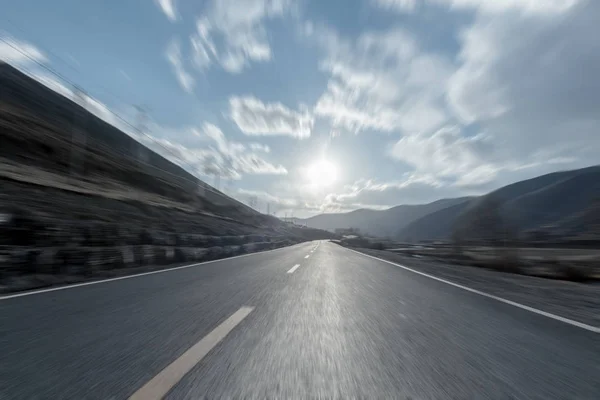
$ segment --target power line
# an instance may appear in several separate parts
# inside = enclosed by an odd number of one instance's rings
[[[49,54],[52,55],[53,58],[57,59],[74,71],[80,73],[81,71],[70,63],[68,62],[62,57],[57,54],[46,47],[45,46],[44,51]],[[6,21],[19,31],[24,34],[27,35],[27,33],[24,29],[9,18],[5,18]]]

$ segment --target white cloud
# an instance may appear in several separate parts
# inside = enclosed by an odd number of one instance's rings
[[[600,148],[600,82],[597,78],[597,72],[600,68],[600,43],[597,39],[600,16],[600,2],[590,1],[571,8],[562,15],[531,16],[497,15],[478,15],[473,25],[462,34],[461,65],[450,81],[448,99],[452,108],[463,121],[480,125],[496,141],[496,154],[511,163],[527,164],[531,157],[541,151],[551,152],[557,158],[577,160],[573,166],[597,163],[597,152]]]
[[[73,98],[73,91],[63,83],[57,79],[46,74],[40,73],[37,71],[34,73],[29,73],[25,72],[25,73],[45,86],[60,94],[65,97]]]
[[[195,80],[193,76],[188,72],[186,70],[183,64],[181,45],[177,39],[173,39],[169,44],[166,51],[165,55],[173,70],[180,85],[186,92],[191,93],[195,84]]]
[[[461,192],[458,188],[441,183],[431,176],[412,174],[404,174],[401,180],[381,182],[371,179],[360,179],[336,192],[328,194],[323,200],[320,206],[321,211],[334,212],[343,212],[359,208],[386,209],[401,204],[420,204],[429,202],[436,199],[461,196]]]
[[[222,68],[231,73],[239,73],[249,66],[251,62],[263,62],[268,61],[273,57],[267,34],[265,24],[268,20],[279,18],[289,11],[292,4],[290,0],[212,0],[205,13],[198,19],[196,32],[189,38],[194,52],[193,59],[198,69],[203,70],[208,68],[214,63],[220,64]]]
[[[453,69],[449,61],[438,55],[427,53],[420,50],[418,44],[413,37],[402,29],[393,29],[388,31],[363,33],[355,42],[344,41],[331,31],[319,32],[313,34],[326,50],[327,56],[321,66],[331,77],[326,90],[316,103],[315,112],[318,116],[329,118],[334,128],[342,128],[354,132],[358,132],[368,129],[386,132],[402,131],[408,133],[434,130],[449,119],[444,103],[445,87]]]
[[[281,217],[292,217],[303,218],[324,211],[320,203],[313,201],[302,196],[288,196],[274,195],[272,191],[240,189],[235,190],[234,196],[244,202],[249,202],[254,198],[257,202],[255,207],[261,211],[266,212],[268,208],[271,213]]]
[[[260,151],[267,153],[269,153],[271,150],[269,146],[263,144],[257,143],[250,143],[249,146],[251,150]]]
[[[275,165],[268,162],[256,154],[252,153],[240,155],[240,156],[234,166],[238,166],[241,172],[248,174],[265,175],[287,175],[288,173],[287,169],[281,165]]]
[[[509,11],[514,10],[523,11],[527,13],[537,14],[560,13],[567,10],[576,4],[580,0],[504,0],[500,1],[482,0],[428,0],[431,1],[446,4],[456,8],[474,8],[484,12],[493,13]]]
[[[240,196],[248,198],[256,198],[259,202],[264,203],[269,203],[273,212],[277,211],[277,210],[282,208],[289,209],[294,209],[298,207],[300,203],[297,199],[288,198],[277,196],[261,190],[256,190],[238,189],[237,192]]]
[[[287,135],[298,138],[305,138],[310,137],[312,128],[314,123],[314,119],[307,110],[301,111],[300,112],[291,110],[280,103],[264,103],[252,96],[240,97],[233,96],[229,99],[230,107],[230,116],[244,134],[253,136],[260,135]]]
[[[412,166],[417,174],[439,178],[453,178],[460,185],[479,185],[487,183],[495,178],[498,168],[489,160],[493,155],[492,149],[487,139],[483,136],[463,137],[458,127],[444,127],[431,135],[419,134],[404,137],[395,143],[390,152],[393,157]]]
[[[43,52],[33,45],[29,43],[13,39],[9,37],[1,37],[0,46],[0,60],[16,66],[30,65],[39,62],[46,62],[47,58]]]
[[[241,143],[229,140],[221,130],[213,124],[206,123],[199,127],[188,127],[181,129],[168,129],[154,124],[148,128],[150,135],[139,135],[134,132],[132,136],[169,160],[199,176],[209,177],[217,175],[221,178],[237,180],[241,179],[246,175],[285,175],[288,171],[281,165],[271,163],[263,158],[256,150]]]
[[[393,10],[404,13],[414,11],[418,0],[371,0],[372,3],[384,9],[389,10]]]
[[[449,7],[453,9],[472,9],[487,13],[499,13],[504,12],[517,11],[529,14],[536,14],[541,15],[561,13],[569,9],[582,0],[371,0],[371,3],[384,10],[393,10],[402,13],[413,12],[419,3],[427,3],[441,5]]]
[[[244,144],[236,142],[229,141],[220,129],[214,125],[206,123],[198,133],[211,139],[216,145],[216,149],[219,154],[216,158],[225,174],[233,173],[236,175],[249,174],[282,175],[287,174],[286,168],[281,165],[274,165],[263,159],[261,156],[247,148]]]
[[[473,23],[458,36],[461,49],[456,60],[451,61],[421,50],[418,41],[406,32],[397,29],[379,33],[364,33],[355,41],[342,40],[333,32],[310,25],[303,33],[320,40],[328,55],[321,67],[331,75],[327,89],[314,108],[317,115],[330,118],[334,131],[340,128],[356,132],[369,129],[403,134],[390,151],[391,156],[413,168],[415,176],[430,176],[444,187],[464,190],[493,189],[496,185],[566,168],[575,168],[596,163],[600,144],[600,84],[596,76],[600,66],[600,43],[596,39],[600,17],[600,3],[589,1],[523,1],[485,2],[472,0],[440,1],[439,4],[451,5],[455,9],[473,9]],[[373,192],[362,187],[360,193]]]
[[[155,0],[155,2],[160,9],[171,22],[173,22],[179,19],[179,16],[176,9],[175,4],[175,0]]]

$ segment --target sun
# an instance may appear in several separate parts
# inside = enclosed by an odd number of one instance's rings
[[[311,186],[315,188],[323,188],[327,187],[331,185],[336,182],[337,176],[337,169],[336,165],[331,162],[327,160],[322,159],[315,162],[308,166],[306,170],[306,177]]]

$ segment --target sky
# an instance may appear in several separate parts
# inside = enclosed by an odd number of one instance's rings
[[[554,171],[578,168],[600,163],[600,1],[590,0],[147,0],[84,2],[75,0],[22,0],[3,3],[0,18],[0,57],[60,93],[73,98],[74,86],[84,106],[208,183],[264,212],[300,217],[365,208],[383,209],[400,204],[419,204],[443,198],[484,194],[503,185]]]

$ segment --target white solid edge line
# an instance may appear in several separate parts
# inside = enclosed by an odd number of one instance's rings
[[[432,279],[467,291],[476,294],[528,311],[574,326],[587,330],[594,333],[600,333],[600,327],[590,325],[563,317],[525,305],[490,294],[455,283],[426,273],[421,272],[394,262],[370,255],[351,249],[346,248],[346,249],[364,256],[378,260],[401,268],[409,271]]]
[[[0,301],[9,299],[44,293],[68,289],[98,284],[150,275],[168,272],[176,270],[189,268],[207,264],[219,262],[266,253],[285,249],[289,249],[301,244],[300,243],[295,245],[274,249],[261,251],[235,256],[185,265],[181,266],[134,274],[111,278],[93,281],[48,288],[22,292],[0,296]]]
[[[199,362],[245,318],[254,310],[254,307],[242,307],[179,357],[129,397],[129,400],[157,400],[161,399]]]
[[[295,264],[297,265],[294,265],[291,269],[287,271],[288,274],[292,274],[293,273],[299,268],[300,264]]]

